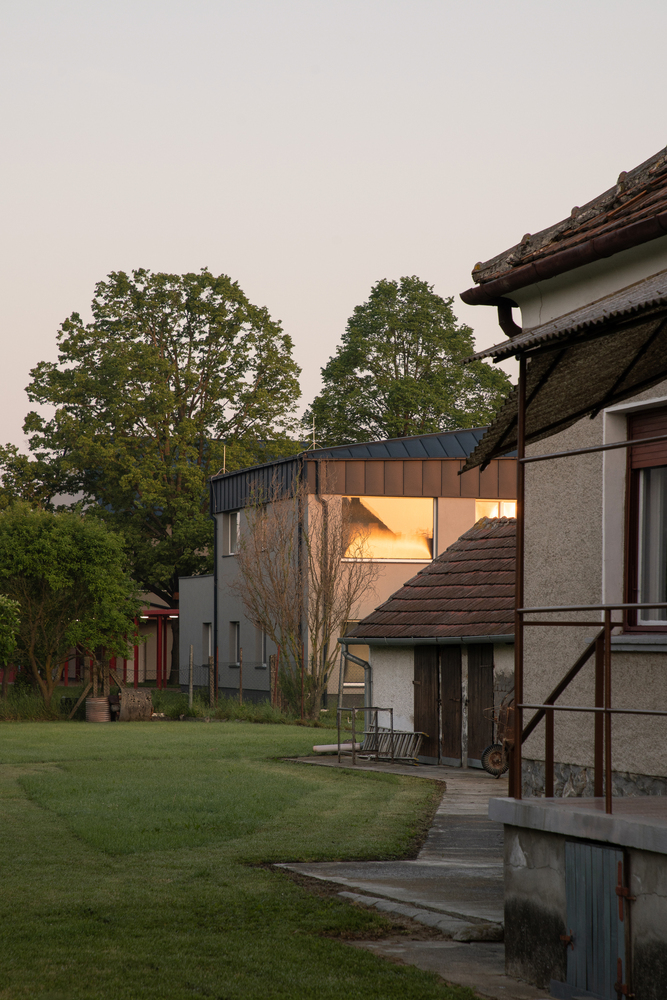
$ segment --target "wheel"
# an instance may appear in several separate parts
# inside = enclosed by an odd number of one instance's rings
[[[502,745],[500,744],[492,744],[484,750],[481,756],[482,767],[490,774],[498,778],[508,770],[509,764]]]

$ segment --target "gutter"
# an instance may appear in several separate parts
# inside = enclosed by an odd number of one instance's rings
[[[667,211],[651,218],[639,221],[623,228],[600,236],[537,261],[514,268],[506,274],[468,289],[460,294],[461,301],[469,305],[498,305],[498,299],[513,291],[547,279],[584,265],[613,255],[617,253],[651,241],[667,234]]]
[[[500,634],[496,635],[467,636],[459,637],[422,637],[406,638],[376,637],[355,637],[347,636],[337,640],[345,647],[351,645],[386,646],[444,645],[459,645],[497,643],[514,643],[514,634]],[[348,658],[363,665],[367,661],[362,661],[346,653]]]

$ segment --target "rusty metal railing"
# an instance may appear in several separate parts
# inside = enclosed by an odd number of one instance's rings
[[[624,708],[612,708],[611,636],[613,628],[624,625],[611,619],[614,611],[633,611],[645,609],[667,609],[667,603],[649,603],[630,603],[536,607],[522,607],[515,610],[523,628],[536,626],[575,627],[599,626],[601,621],[526,620],[524,615],[572,612],[598,611],[604,613],[603,628],[544,702],[540,704],[517,702],[516,708],[519,719],[524,709],[535,710],[535,714],[526,727],[521,729],[521,739],[515,742],[513,751],[514,783],[515,793],[517,784],[521,789],[522,745],[544,718],[545,722],[545,797],[552,798],[554,793],[555,735],[555,711],[594,714],[594,797],[602,797],[604,791],[606,814],[612,814],[612,715],[667,717],[667,710]],[[595,706],[555,705],[556,701],[578,674],[591,657],[595,652]]]

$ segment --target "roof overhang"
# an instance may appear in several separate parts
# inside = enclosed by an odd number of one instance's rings
[[[667,234],[667,211],[642,220],[527,264],[518,266],[503,275],[468,289],[460,294],[462,301],[469,305],[497,305],[499,299],[517,290],[623,251],[659,238]]]
[[[482,355],[499,359],[513,355],[526,357],[526,445],[538,442],[562,431],[587,416],[593,418],[604,408],[621,402],[667,379],[667,273],[663,272],[654,278],[546,325],[524,333]],[[493,458],[516,447],[517,435],[518,391],[514,388],[462,471],[479,466],[485,467]]]
[[[514,634],[501,634],[499,635],[477,635],[456,637],[452,636],[442,637],[358,637],[348,636],[337,639],[339,643],[343,645],[388,646],[441,645],[461,645],[497,643],[501,644],[514,643]]]

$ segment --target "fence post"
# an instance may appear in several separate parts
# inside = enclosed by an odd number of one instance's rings
[[[209,665],[209,705],[213,710],[215,703],[215,693],[214,689],[215,673],[214,658],[211,654],[208,659]]]
[[[239,647],[239,704],[242,705],[243,703],[243,656],[242,647]]]
[[[189,691],[188,700],[189,708],[192,708],[193,704],[193,645],[190,645],[189,658]]]

